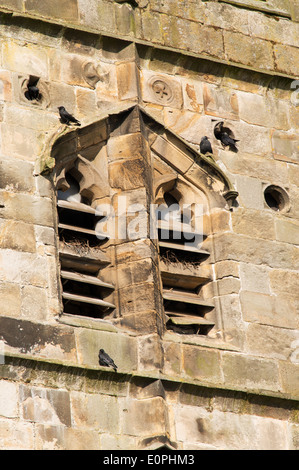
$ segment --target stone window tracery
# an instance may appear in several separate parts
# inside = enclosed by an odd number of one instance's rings
[[[179,179],[172,179],[172,187],[169,191],[169,183],[163,194],[163,202],[158,206],[157,216],[158,239],[160,259],[160,270],[163,288],[163,303],[167,329],[179,334],[188,335],[207,335],[215,325],[213,315],[208,314],[214,310],[213,302],[204,300],[201,290],[202,286],[210,281],[210,276],[201,272],[201,262],[209,257],[210,253],[202,248],[201,244],[206,235],[203,230],[202,217],[205,210],[206,201],[203,195],[189,187]],[[195,201],[199,202],[196,207],[201,211],[196,211]]]

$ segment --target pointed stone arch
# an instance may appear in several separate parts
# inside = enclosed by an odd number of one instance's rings
[[[213,243],[208,244],[209,250],[200,248],[199,253],[202,258],[210,257],[208,263],[199,263],[191,274],[168,270],[161,258],[161,250],[165,248],[158,237],[152,241],[151,221],[152,215],[150,206],[162,202],[167,192],[184,205],[188,205],[192,230],[196,229],[194,205],[200,203],[205,209],[197,219],[205,227],[200,236],[206,238],[212,233],[208,214],[214,210],[229,210],[237,195],[229,179],[212,158],[201,154],[183,139],[165,127],[139,105],[132,104],[117,107],[93,122],[78,128],[60,127],[50,140],[43,157],[38,163],[39,172],[51,178],[55,188],[63,191],[69,188],[66,176],[68,172],[77,180],[84,202],[95,210],[103,203],[111,204],[112,210],[119,211],[120,197],[126,197],[133,208],[143,204],[146,224],[145,235],[130,239],[129,222],[132,214],[126,212],[125,235],[104,240],[98,252],[102,265],[114,265],[109,277],[104,277],[109,271],[104,267],[101,281],[115,286],[115,293],[102,300],[112,307],[112,314],[102,318],[120,327],[124,327],[142,333],[157,333],[162,335],[167,324],[171,323],[173,331],[209,332],[219,322],[215,313],[215,305],[203,296],[194,299],[195,293],[210,281],[209,266],[214,259]],[[196,304],[201,310],[199,320],[192,316],[192,329],[189,320],[182,315],[169,318],[165,312],[165,303],[181,302],[184,307]],[[174,298],[168,288],[174,281],[179,290],[194,290],[194,295]],[[181,245],[175,248],[175,255],[181,252],[192,260],[195,252]],[[122,214],[117,213],[115,218],[119,225]],[[137,244],[139,248],[141,255],[134,253]],[[125,246],[128,252],[125,258]]]

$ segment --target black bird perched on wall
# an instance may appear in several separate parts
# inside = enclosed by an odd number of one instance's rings
[[[221,143],[225,146],[229,146],[231,151],[237,151],[236,142],[240,141],[239,140],[235,139],[229,135],[225,127],[224,129],[223,126],[224,122],[218,122],[214,128],[214,134],[216,138],[217,139],[221,141]]]
[[[39,100],[40,98],[40,93],[39,88],[35,85],[29,83],[26,90],[25,95],[27,99],[32,101],[33,100]]]
[[[81,123],[74,117],[69,113],[66,111],[65,107],[62,106],[58,107],[58,108],[61,120],[61,122],[68,125],[71,123],[73,123],[79,126],[81,126]]]
[[[106,367],[113,367],[114,370],[117,371],[117,367],[114,362],[106,352],[102,349],[100,349],[99,352],[99,364]]]
[[[200,153],[204,155],[208,153],[213,154],[213,153],[210,141],[209,141],[207,136],[205,136],[201,139],[200,146]]]

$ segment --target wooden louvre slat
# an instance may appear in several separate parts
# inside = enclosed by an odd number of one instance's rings
[[[210,302],[201,299],[195,294],[186,293],[173,290],[169,291],[165,290],[163,290],[163,296],[164,300],[186,303],[201,306],[212,308],[214,308],[214,305]]]
[[[216,324],[202,317],[193,317],[185,316],[180,317],[170,316],[166,314],[168,318],[167,319],[167,320],[176,325],[202,325],[213,326]]]
[[[70,230],[68,231],[78,232],[87,235],[92,235],[98,238],[103,239],[107,239],[109,238],[107,234],[93,230],[81,227],[70,225],[59,223],[58,226],[59,229]]]
[[[159,241],[159,246],[162,248],[167,248],[173,250],[177,250],[187,252],[195,253],[202,256],[209,256],[210,254],[208,251],[199,249],[197,247],[193,246],[189,246],[185,244],[183,245],[184,244],[173,243],[169,241],[165,242],[166,241]]]
[[[200,236],[205,237],[208,235],[203,231],[194,230],[188,225],[183,223],[167,222],[162,220],[158,220],[157,223],[157,228],[164,231],[183,234],[195,236]]]
[[[81,203],[74,202],[62,200],[58,200],[57,202],[57,206],[61,208],[63,208],[76,211],[81,212],[92,214],[96,216],[103,216],[103,214],[99,212],[95,209],[88,205]]]
[[[67,300],[70,300],[82,303],[85,303],[92,304],[107,308],[111,308],[114,309],[115,307],[114,305],[101,299],[100,299],[89,297],[79,295],[66,292],[62,292],[62,297]]]
[[[97,278],[93,276],[86,275],[81,273],[73,272],[62,270],[61,273],[61,277],[65,279],[89,284],[110,289],[114,289],[114,287],[112,284],[106,283]]]

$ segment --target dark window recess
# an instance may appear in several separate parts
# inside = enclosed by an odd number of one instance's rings
[[[62,291],[63,313],[103,319],[109,317],[113,312],[116,306],[109,300],[114,290],[114,286],[100,279],[100,269],[110,264],[105,255],[99,248],[100,244],[107,239],[106,235],[96,230],[96,225],[103,216],[97,213],[91,206],[80,202],[58,198],[57,204],[58,216],[59,252],[61,270],[60,274],[61,278]]]
[[[186,230],[186,224],[178,223],[171,228],[167,229],[164,221],[158,220],[158,234],[159,242],[161,275],[163,287],[163,296],[164,310],[166,318],[166,325],[167,329],[179,334],[192,335],[207,335],[216,324],[209,317],[209,313],[213,311],[214,305],[210,302],[203,300],[200,295],[201,287],[211,279],[200,274],[200,266],[203,260],[207,259],[210,253],[197,247],[206,235]]]
[[[271,185],[265,189],[264,194],[265,201],[268,207],[269,207],[274,211],[281,211],[283,210],[287,207],[288,203],[288,196],[286,192],[281,188],[277,186]]]

